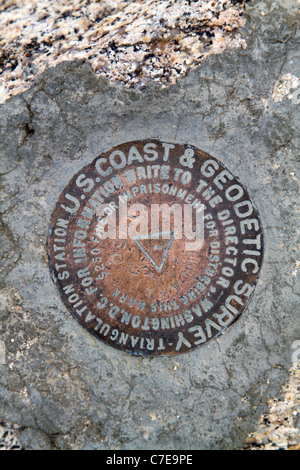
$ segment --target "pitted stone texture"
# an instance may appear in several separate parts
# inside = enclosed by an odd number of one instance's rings
[[[299,318],[297,314],[298,296],[296,239],[298,231],[295,205],[299,192],[296,166],[299,129],[299,107],[286,97],[276,103],[271,96],[279,74],[299,75],[298,24],[297,13],[285,2],[259,2],[248,8],[247,50],[230,50],[221,55],[209,57],[205,63],[172,87],[163,89],[157,84],[150,85],[143,93],[125,91],[122,85],[110,85],[107,80],[96,77],[88,65],[81,62],[64,63],[45,72],[32,89],[1,106],[2,178],[2,221],[6,242],[3,250],[5,263],[2,279],[0,338],[6,345],[6,364],[0,365],[0,417],[22,428],[19,438],[26,448],[65,449],[233,449],[242,447],[245,437],[253,431],[261,413],[267,411],[267,400],[278,396],[292,362],[292,344],[300,338]],[[135,358],[103,345],[80,327],[65,309],[50,278],[46,250],[48,224],[58,196],[74,174],[101,152],[125,141],[152,137],[169,142],[189,143],[211,154],[232,170],[246,187],[261,215],[265,238],[265,256],[260,279],[253,297],[241,319],[216,341],[192,353],[170,358]]]

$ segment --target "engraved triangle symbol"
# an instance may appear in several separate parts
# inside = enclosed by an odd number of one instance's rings
[[[174,239],[174,230],[169,232],[159,232],[132,238],[132,239],[149,261],[153,265],[157,272],[161,272],[166,260]],[[158,264],[157,253],[163,252],[163,257]],[[167,234],[169,238],[159,239],[160,236],[167,236]],[[150,241],[150,243],[143,244],[143,240]],[[146,245],[147,249],[146,251],[146,247],[142,245]],[[156,259],[155,261],[154,256]]]

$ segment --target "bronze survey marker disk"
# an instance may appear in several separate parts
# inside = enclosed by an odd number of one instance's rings
[[[109,345],[135,355],[167,355],[188,352],[219,335],[238,318],[248,302],[260,271],[263,253],[263,235],[259,217],[246,190],[228,170],[214,158],[192,146],[167,143],[152,139],[125,143],[101,155],[75,175],[60,196],[52,217],[48,241],[49,264],[54,281],[67,308],[80,324],[98,338]],[[151,227],[152,213],[160,209],[162,214]],[[193,224],[187,225],[188,215],[192,207]]]

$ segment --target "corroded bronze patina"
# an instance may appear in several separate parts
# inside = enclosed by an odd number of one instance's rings
[[[188,352],[218,336],[238,318],[248,302],[255,286],[262,262],[263,238],[260,220],[246,190],[224,166],[214,158],[192,146],[167,143],[152,139],[125,143],[101,155],[75,175],[61,195],[52,216],[48,241],[49,263],[53,279],[67,308],[80,324],[98,338],[111,346],[135,355],[167,355]],[[137,218],[129,210],[136,203],[150,209],[153,204],[182,207],[190,205],[195,213],[202,211],[204,226],[204,239],[200,249],[189,244],[184,229],[182,239],[175,236],[173,224],[175,215],[171,214],[169,231],[164,231],[163,220],[157,230],[146,235],[126,236],[117,229],[116,236],[104,239],[99,236],[99,226],[108,216],[115,217],[118,229],[120,201],[126,202],[129,222]],[[102,224],[102,235],[106,230]]]

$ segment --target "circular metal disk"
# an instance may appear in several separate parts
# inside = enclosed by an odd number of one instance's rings
[[[184,353],[202,345],[219,335],[238,318],[248,302],[260,271],[263,253],[263,235],[259,217],[246,190],[219,161],[192,146],[167,143],[152,139],[125,143],[101,155],[75,175],[60,196],[52,217],[48,241],[49,264],[53,279],[67,308],[79,323],[96,337],[109,345],[132,354],[152,356]]]

